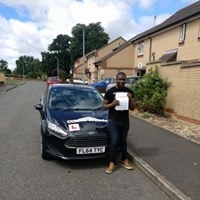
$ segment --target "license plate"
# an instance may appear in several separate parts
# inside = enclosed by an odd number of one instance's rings
[[[93,147],[79,148],[76,149],[76,153],[79,154],[89,154],[104,153],[105,151],[105,146],[100,146],[102,147]]]

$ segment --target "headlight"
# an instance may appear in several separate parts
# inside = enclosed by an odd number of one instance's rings
[[[66,132],[61,128],[55,124],[49,121],[47,121],[47,126],[49,133],[54,135],[58,137],[64,137],[68,135],[68,133]]]

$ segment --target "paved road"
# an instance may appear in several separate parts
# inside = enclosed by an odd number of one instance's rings
[[[45,89],[45,82],[32,81],[6,92],[0,93],[0,145],[1,149],[0,158],[0,197],[4,200],[46,200],[44,199],[53,200],[69,199],[78,200],[119,200],[123,199],[140,200],[168,200],[170,199],[143,173],[136,167],[133,171],[125,170],[119,166],[117,171],[111,175],[105,174],[106,159],[83,161],[60,161],[56,160],[48,161],[43,161],[40,157],[39,112],[33,109],[33,104],[38,103]]]

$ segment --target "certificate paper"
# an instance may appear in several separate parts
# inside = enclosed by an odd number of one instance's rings
[[[115,95],[115,99],[119,101],[119,105],[114,107],[116,108],[114,109],[119,110],[128,110],[129,108],[129,100],[127,94],[127,92],[117,92]]]

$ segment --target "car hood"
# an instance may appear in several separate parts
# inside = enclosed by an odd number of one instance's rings
[[[107,128],[108,118],[108,112],[104,110],[92,111],[83,110],[75,111],[76,110],[68,111],[62,111],[54,110],[50,109],[52,110],[48,110],[47,115],[48,120],[57,125],[61,127],[66,131],[71,131],[69,132],[78,131],[96,131],[100,129],[104,129]]]

